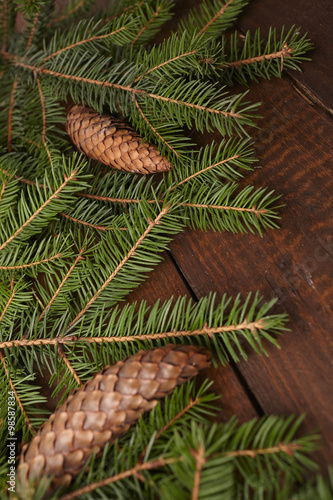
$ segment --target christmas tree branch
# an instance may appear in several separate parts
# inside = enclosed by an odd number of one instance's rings
[[[82,385],[82,382],[80,378],[68,359],[68,358],[65,353],[62,345],[60,343],[58,346],[58,353],[63,360],[66,366],[74,378],[78,385],[78,386]]]
[[[71,15],[77,11],[81,6],[83,6],[86,0],[80,0],[75,6],[66,13],[58,17],[53,19],[47,24],[47,28],[51,27],[52,25],[65,20],[66,19]]]
[[[179,182],[174,186],[169,190],[171,191],[175,189],[179,186],[187,182],[197,176],[220,165],[224,164],[238,158],[242,155],[237,154],[225,159],[212,165],[205,167],[199,171],[196,172]]]
[[[2,350],[0,350],[0,359],[4,369],[7,378],[11,388],[15,396],[16,400],[23,415],[24,415],[25,421],[28,427],[33,434],[37,433],[36,432],[36,431],[31,423],[16,389],[11,377],[10,377],[9,373],[4,356],[3,355]]]
[[[228,7],[235,1],[233,0],[228,0],[226,4],[213,16],[199,32],[197,35],[197,36],[201,36],[219,17],[223,16],[223,15]]]
[[[3,196],[7,185],[8,181],[4,181],[2,184],[1,190],[0,193],[0,203],[1,201]]]
[[[12,278],[11,283],[10,290],[11,288],[11,294],[1,314],[0,315],[0,324],[3,319],[10,305],[14,298],[17,291],[14,287],[14,278]]]
[[[264,54],[246,59],[241,60],[222,63],[216,67],[237,67],[264,61],[265,60],[275,59],[287,57],[291,57],[291,53],[295,50],[291,48],[290,49],[286,43],[281,50],[268,54]]]
[[[10,98],[10,101],[7,126],[7,148],[10,153],[11,149],[12,131],[12,129],[13,111],[15,99],[15,95],[17,88],[19,80],[18,76],[16,78],[13,85],[13,86]]]
[[[102,39],[107,38],[117,33],[126,29],[126,25],[112,32],[102,35],[97,36],[93,36],[89,38],[81,40],[66,47],[62,48],[43,59],[43,62],[45,62],[51,58],[56,56],[61,53],[65,51],[86,43]]]
[[[147,452],[148,448],[158,440],[162,434],[166,432],[172,425],[180,419],[195,406],[200,404],[202,398],[198,397],[193,400],[191,396],[189,404],[187,405],[178,413],[171,419],[156,433],[152,443],[150,441],[147,445],[141,454],[139,458],[139,464],[140,462],[141,464],[144,459]]]
[[[133,83],[135,83],[152,72],[170,63],[183,58],[194,54],[198,52],[198,51],[199,50],[195,49],[194,50],[178,55],[151,68],[144,73],[140,75],[135,79]]]
[[[131,43],[130,45],[131,45],[135,44],[138,40],[149,27],[156,17],[158,16],[162,9],[162,5],[160,5],[150,18],[148,21],[142,28],[134,39]]]
[[[37,12],[34,18],[33,24],[31,29],[29,38],[27,43],[26,50],[27,51],[29,50],[32,44],[33,39],[35,32],[35,31],[39,17],[39,12]]]
[[[228,457],[237,457],[235,458],[246,456],[251,458],[255,458],[259,455],[277,454],[282,452],[287,454],[292,458],[294,450],[298,450],[302,449],[302,445],[298,443],[286,443],[282,442],[275,446],[267,448],[236,450],[229,451],[223,454]]]
[[[58,196],[64,188],[70,181],[74,179],[77,173],[76,169],[72,171],[68,177],[66,175],[64,181],[61,185],[42,205],[16,230],[0,247],[0,251],[2,250],[10,243],[30,224],[31,224],[38,215],[54,200],[58,198]]]
[[[46,114],[45,107],[44,98],[40,81],[38,77],[36,77],[37,84],[39,93],[42,111],[42,121],[43,125],[42,134],[42,142],[47,153],[51,165],[53,164],[51,156],[48,148],[46,142]]]
[[[148,235],[155,226],[159,224],[164,215],[168,212],[169,208],[165,207],[153,221],[149,221],[149,225],[142,235],[140,236],[136,242],[116,268],[93,296],[87,303],[70,324],[69,327],[73,326],[86,312],[99,296],[102,292],[109,284],[132,256],[140,245]]]
[[[160,139],[177,157],[179,157],[179,153],[161,136],[153,125],[152,125],[144,114],[136,98],[135,102],[136,106],[139,111],[140,114],[144,120],[147,124]]]
[[[71,267],[70,267],[68,271],[50,300],[43,310],[38,319],[39,322],[42,319],[45,314],[46,310],[49,309],[56,298],[59,294],[64,285],[72,273],[76,266],[79,261],[84,259],[83,255],[85,251],[85,246],[83,246],[80,251]]]
[[[138,475],[141,471],[150,470],[163,467],[169,464],[175,463],[177,461],[182,461],[184,457],[180,457],[174,458],[166,458],[162,457],[149,462],[138,464],[134,467],[128,470],[119,473],[111,477],[103,479],[94,483],[92,483],[73,492],[67,494],[59,498],[59,500],[71,500],[85,494],[89,493],[94,490],[108,485],[117,481],[122,480],[134,475],[134,476]]]
[[[194,478],[193,490],[192,491],[191,500],[198,500],[200,491],[200,484],[202,468],[206,462],[204,449],[200,444],[197,451],[192,449],[191,452],[195,459],[196,463]]]
[[[64,254],[60,253],[57,253],[57,254],[39,261],[33,262],[26,264],[19,265],[13,266],[0,266],[0,270],[15,270],[33,267],[45,263],[52,261],[59,258]]]
[[[118,230],[125,231],[128,229],[126,228],[108,227],[99,225],[95,225],[82,220],[80,220],[62,212],[60,215],[74,222],[90,227],[97,230],[103,231]]]

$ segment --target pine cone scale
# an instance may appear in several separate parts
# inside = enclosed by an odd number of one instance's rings
[[[68,111],[67,118],[66,129],[73,142],[78,149],[89,157],[120,170],[145,174],[160,172],[170,170],[171,166],[166,157],[162,157],[156,146],[144,142],[138,133],[128,125],[119,120],[109,116],[97,113],[95,110],[84,106],[75,105]]]

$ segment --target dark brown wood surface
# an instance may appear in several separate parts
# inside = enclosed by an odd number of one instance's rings
[[[207,370],[204,375],[214,379],[214,390],[221,395],[219,419],[227,419],[234,413],[242,422],[260,414],[307,414],[303,430],[319,429],[323,437],[323,449],[318,458],[323,467],[333,462],[332,329],[332,265],[333,241],[331,200],[332,186],[332,155],[333,127],[331,117],[333,77],[332,65],[329,59],[333,44],[330,38],[332,3],[328,0],[298,0],[291,3],[286,0],[253,0],[240,17],[238,27],[243,30],[261,27],[263,34],[267,33],[269,26],[301,25],[316,45],[311,53],[312,63],[304,63],[304,72],[285,76],[282,80],[274,79],[250,85],[250,98],[254,101],[262,101],[260,129],[250,131],[256,140],[256,150],[259,160],[258,167],[244,179],[244,185],[266,186],[280,194],[285,205],[280,211],[282,229],[268,231],[263,236],[208,233],[188,230],[178,235],[170,246],[171,253],[142,286],[131,295],[131,300],[164,298],[186,293],[198,298],[214,290],[220,296],[225,292],[234,296],[240,292],[244,298],[248,292],[258,290],[266,298],[279,297],[275,310],[290,314],[289,332],[280,338],[281,350],[266,345],[270,357],[260,357],[250,352],[248,361],[227,367]],[[187,0],[176,3],[177,20],[199,1]],[[175,24],[171,21],[157,38],[163,38]]]

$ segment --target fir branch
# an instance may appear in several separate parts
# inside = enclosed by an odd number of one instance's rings
[[[162,457],[151,461],[138,464],[132,468],[128,470],[119,473],[112,477],[106,478],[81,488],[73,492],[67,494],[59,498],[59,500],[72,500],[72,499],[95,490],[95,489],[103,487],[115,482],[119,481],[131,476],[136,476],[142,471],[150,470],[160,468],[184,459],[181,456],[176,458],[171,457],[167,458]]]
[[[15,395],[16,400],[18,404],[22,414],[23,414],[26,424],[32,433],[35,435],[36,431],[31,423],[27,413],[18,394],[12,379],[10,376],[6,363],[6,362],[1,349],[0,350],[0,359],[10,386],[12,390]]]
[[[12,277],[11,285],[10,290],[11,288],[11,293],[0,315],[0,324],[3,319],[12,302],[14,299],[16,292],[17,294],[17,289],[13,287],[14,283],[13,279]]]
[[[123,259],[109,277],[105,280],[103,284],[86,304],[84,307],[70,323],[69,327],[73,326],[86,312],[90,307],[96,300],[102,292],[109,284],[132,256],[140,245],[155,226],[159,224],[164,215],[168,212],[168,207],[164,207],[158,215],[153,221],[149,221],[149,225],[144,232],[139,238]]]
[[[104,231],[116,230],[127,231],[128,228],[108,227],[92,224],[88,222],[75,218],[63,212],[59,214],[66,218],[75,222],[97,230]]]
[[[63,287],[72,273],[76,266],[79,261],[84,259],[83,255],[86,249],[84,245],[80,250],[79,253],[71,266],[61,282],[56,291],[51,298],[48,303],[43,310],[38,319],[38,322],[43,318],[46,312],[51,306],[61,291]]]
[[[35,32],[37,24],[39,17],[39,10],[35,15],[32,27],[30,33],[26,48],[26,50],[27,52],[30,48],[31,47]]]
[[[188,52],[181,54],[180,54],[157,65],[151,68],[144,73],[140,75],[135,79],[133,83],[136,83],[144,77],[157,70],[164,66],[173,62],[197,53],[199,49],[195,49]]]
[[[40,265],[44,263],[50,262],[54,260],[62,257],[63,255],[62,253],[58,253],[54,255],[44,259],[34,262],[30,262],[30,263],[13,266],[0,266],[0,270],[6,270],[4,271],[12,270],[16,270],[28,268]]]
[[[50,152],[47,146],[46,141],[46,114],[45,107],[44,98],[40,81],[38,77],[36,77],[36,80],[38,88],[40,99],[42,111],[42,121],[43,125],[42,134],[42,142],[47,153],[51,165],[53,164]]]
[[[178,157],[180,156],[178,152],[161,136],[154,126],[150,123],[148,119],[144,114],[137,100],[138,99],[135,99],[135,103],[137,108],[138,109],[140,114],[148,126],[149,127],[151,128],[154,134],[158,136],[160,140],[164,143],[167,148],[169,149]]]
[[[126,29],[126,26],[123,26],[112,32],[102,35],[97,36],[93,36],[89,38],[81,40],[77,42],[62,48],[55,52],[49,55],[43,59],[43,62],[45,62],[53,57],[54,57],[68,50],[86,43],[107,38],[114,35],[115,34]]]
[[[47,25],[47,28],[49,28],[54,24],[61,22],[65,20],[80,9],[84,4],[87,1],[85,0],[80,0],[74,7],[64,14],[63,14],[56,18],[50,20]]]
[[[198,450],[190,450],[195,459],[196,465],[195,469],[193,489],[192,491],[191,500],[197,500],[199,499],[200,489],[200,484],[202,469],[204,465],[206,462],[205,456],[205,452],[202,446],[198,445]]]
[[[228,62],[224,64],[221,64],[217,67],[237,67],[249,64],[260,62],[267,60],[287,57],[291,57],[291,53],[295,50],[290,48],[285,43],[281,50],[272,53],[260,55],[245,59],[241,60]]]
[[[131,43],[131,45],[134,45],[139,39],[143,34],[149,27],[157,16],[158,16],[163,8],[161,4],[157,9],[151,16],[149,20],[147,22],[142,28],[134,39]]]
[[[280,442],[278,445],[270,447],[265,448],[251,449],[245,449],[247,450],[242,449],[229,451],[225,453],[225,456],[238,458],[239,457],[245,457],[245,456],[253,458],[257,457],[258,455],[262,455],[277,454],[281,452],[285,453],[291,457],[293,456],[294,450],[298,450],[302,449],[302,445],[296,442],[294,444],[293,442],[289,443]]]
[[[11,151],[12,131],[12,127],[13,111],[15,99],[15,95],[19,81],[19,77],[16,77],[13,85],[11,94],[10,99],[9,111],[8,115],[7,134],[7,148],[9,152]]]
[[[70,373],[71,373],[75,380],[78,385],[78,386],[82,385],[82,382],[80,378],[75,370],[71,364],[68,358],[65,353],[63,348],[61,344],[59,344],[58,347],[58,353],[59,355],[63,360]]]
[[[226,4],[222,6],[218,12],[203,26],[197,35],[197,36],[201,36],[216,20],[224,14],[226,10],[235,0],[228,0]]]

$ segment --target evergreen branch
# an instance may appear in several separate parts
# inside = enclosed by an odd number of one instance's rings
[[[30,49],[33,39],[35,31],[39,17],[39,12],[37,12],[34,18],[33,24],[31,29],[29,38],[27,43],[26,50],[27,51]]]
[[[162,5],[160,5],[150,18],[146,24],[145,24],[137,35],[131,43],[131,45],[134,45],[143,34],[149,27],[154,20],[159,14],[162,9]]]
[[[11,150],[12,128],[13,111],[15,99],[15,95],[17,88],[19,80],[18,76],[16,78],[13,85],[13,86],[10,98],[9,112],[8,114],[7,135],[7,148],[10,153]]]
[[[204,465],[206,462],[205,456],[205,452],[202,446],[198,445],[198,450],[190,450],[195,459],[196,463],[194,477],[193,488],[191,498],[191,500],[198,500],[199,498],[200,489],[200,485],[202,469]]]
[[[138,103],[137,99],[135,99],[135,103],[137,108],[138,109],[140,114],[149,127],[152,129],[153,133],[157,135],[164,144],[178,157],[179,157],[179,153],[162,137],[153,125],[152,125],[144,114],[141,108]]]
[[[0,359],[4,369],[7,378],[9,383],[12,390],[15,395],[16,400],[23,415],[25,419],[26,424],[32,433],[35,435],[36,431],[31,423],[16,389],[8,370],[5,359],[3,355],[2,350],[0,350]]]
[[[286,43],[282,49],[276,52],[261,55],[252,57],[251,58],[223,63],[216,67],[237,67],[255,63],[260,62],[267,60],[287,57],[291,57],[291,53],[295,50],[291,48],[290,49]]]
[[[2,250],[18,236],[25,228],[31,224],[34,220],[51,202],[59,197],[58,196],[71,180],[75,179],[77,172],[77,168],[71,172],[69,176],[65,175],[65,179],[63,183],[59,187],[26,221],[0,246],[0,251]]]
[[[179,203],[183,206],[193,208],[203,208],[217,210],[224,210],[229,211],[243,212],[254,213],[257,217],[261,214],[267,213],[267,209],[260,209],[258,210],[255,206],[251,208],[238,207],[221,205],[195,204],[197,203]]]
[[[139,204],[142,200],[137,199],[125,198],[115,198],[97,195],[90,194],[86,193],[78,193],[77,196],[96,200],[101,201],[105,201],[113,203],[119,203],[123,205],[129,203]],[[155,204],[158,202],[155,200],[145,200],[146,203],[151,204]]]
[[[63,360],[66,366],[74,378],[78,385],[78,386],[82,385],[82,382],[80,378],[75,370],[71,364],[68,358],[65,353],[63,348],[61,344],[59,344],[58,347],[58,353]]]
[[[138,81],[152,72],[157,70],[162,67],[175,61],[194,54],[198,52],[198,48],[190,51],[176,56],[153,67],[148,70],[144,73],[140,75],[135,79],[133,83],[137,83]]]
[[[219,17],[223,16],[223,15],[228,7],[235,1],[233,0],[228,0],[226,4],[222,6],[220,10],[207,22],[199,32],[197,35],[197,36],[201,36]]]
[[[111,16],[104,19],[104,22],[108,22],[113,19],[122,15],[122,14],[129,13],[133,13],[137,10],[144,4],[145,0],[141,0],[139,4],[135,6],[134,5],[130,5],[126,7],[121,11],[116,13]]]
[[[0,270],[15,270],[33,267],[45,263],[52,261],[59,258],[63,255],[62,253],[58,253],[48,258],[43,259],[39,261],[33,262],[26,264],[19,265],[13,266],[0,266]]]
[[[165,207],[153,221],[149,221],[149,224],[147,228],[144,232],[139,238],[123,259],[116,268],[99,289],[87,303],[70,324],[69,327],[73,326],[86,312],[99,296],[102,292],[109,284],[132,256],[140,245],[155,226],[159,224],[164,215],[168,212],[169,208]]]
[[[9,0],[3,0],[4,4],[3,2],[3,50],[6,50],[8,33],[8,6],[7,1]]]
[[[61,53],[65,51],[86,43],[102,39],[107,38],[127,28],[124,26],[120,28],[110,33],[109,33],[102,35],[97,36],[93,36],[89,38],[81,40],[66,47],[62,48],[46,57],[42,61],[45,62],[51,58],[56,56]]]
[[[51,165],[53,164],[51,156],[48,148],[46,142],[46,114],[45,107],[44,98],[40,81],[38,77],[36,77],[37,84],[39,93],[42,111],[42,121],[43,125],[42,134],[42,142],[47,153]]]
[[[0,193],[0,204],[3,197],[6,187],[8,183],[8,181],[7,180],[3,182],[2,185]]]
[[[69,493],[59,498],[59,500],[71,500],[85,494],[89,493],[94,490],[108,485],[131,476],[136,476],[142,471],[150,470],[158,468],[183,460],[182,456],[175,458],[172,457],[168,458],[161,457],[152,461],[136,465],[132,468],[128,470],[119,473],[111,477],[92,483],[77,490]]]
[[[61,15],[57,18],[55,18],[49,21],[48,25],[47,23],[47,28],[51,27],[52,25],[60,22],[66,19],[71,15],[77,11],[82,6],[83,6],[86,0],[80,0],[75,6],[66,13],[62,15]]]
[[[162,427],[155,435],[152,442],[150,441],[146,446],[139,458],[139,463],[143,463],[142,462],[145,456],[149,447],[153,445],[160,437],[164,433],[176,422],[179,420],[195,406],[200,404],[202,398],[198,397],[193,400],[190,396],[190,402],[179,412]]]
[[[187,182],[197,176],[220,165],[224,164],[240,157],[240,154],[236,154],[231,157],[225,159],[212,165],[205,167],[199,171],[196,172],[177,183],[175,186],[171,187],[170,191],[174,190],[175,189],[179,186]]]
[[[298,443],[289,442],[285,443],[281,442],[276,446],[266,448],[250,449],[243,450],[243,449],[229,451],[223,454],[228,457],[236,457],[236,458],[245,456],[253,458],[257,457],[259,455],[277,454],[281,452],[285,453],[291,457],[293,456],[293,451],[302,449],[302,445]]]
[[[13,279],[12,277],[11,286],[11,294],[1,314],[0,315],[0,324],[3,319],[14,298],[17,291],[17,289],[15,289],[13,285],[14,285]]]
[[[127,228],[107,227],[99,225],[95,225],[82,220],[80,220],[62,212],[62,213],[59,214],[66,218],[73,221],[74,222],[90,227],[94,229],[102,231],[119,230],[125,231],[128,229]]]
[[[43,310],[38,319],[38,322],[42,319],[46,312],[48,308],[49,309],[56,298],[59,294],[64,285],[72,273],[76,266],[79,261],[84,259],[84,257],[82,256],[85,251],[85,247],[83,246],[80,251],[69,270],[68,271],[50,300]]]

